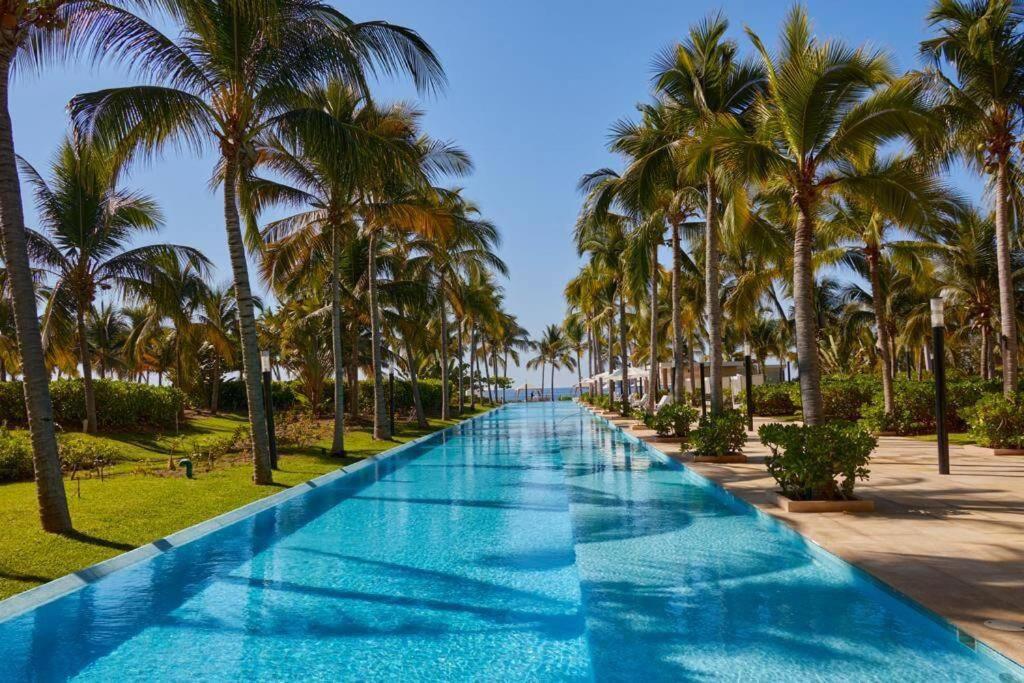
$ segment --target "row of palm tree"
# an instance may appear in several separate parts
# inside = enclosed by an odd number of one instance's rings
[[[420,92],[438,91],[446,81],[436,54],[414,30],[381,21],[354,22],[330,5],[312,0],[159,0],[144,5],[146,16],[132,12],[136,5],[86,0],[18,0],[0,22],[0,215],[6,304],[0,307],[0,325],[17,332],[17,350],[5,338],[0,370],[23,376],[43,528],[61,534],[72,530],[57,452],[49,385],[53,373],[83,376],[90,432],[98,425],[92,372],[144,381],[152,371],[186,391],[210,377],[212,409],[216,410],[222,373],[237,370],[245,385],[256,484],[273,482],[261,381],[260,348],[273,347],[280,365],[318,403],[325,386],[333,384],[334,452],[344,453],[345,393],[362,370],[374,378],[374,437],[391,438],[382,378],[386,366],[397,367],[409,377],[439,376],[443,385],[442,417],[449,418],[451,375],[457,377],[459,411],[465,403],[464,380],[473,406],[481,370],[488,386],[526,344],[526,334],[502,307],[497,230],[460,191],[445,185],[473,168],[467,153],[422,131],[420,110],[409,104],[377,102],[369,85],[377,75],[409,75]],[[136,161],[156,158],[169,149],[216,154],[210,182],[222,195],[232,279],[226,286],[210,285],[212,265],[199,251],[177,244],[131,245],[164,224],[155,199],[122,186],[124,174]],[[73,130],[45,174],[16,155],[7,92],[13,69],[43,68],[60,58],[120,63],[142,84],[79,94],[69,104]],[[35,196],[40,225],[25,227],[18,167]],[[265,307],[252,290],[249,256],[279,304]],[[415,396],[417,419],[426,422],[419,395]],[[265,223],[269,210],[288,214]],[[175,34],[162,33],[157,23],[173,26]]]
[[[821,374],[875,371],[881,374],[885,412],[894,410],[894,378],[900,368],[928,369],[929,299],[942,295],[949,305],[950,355],[957,367],[990,379],[1001,366],[1004,395],[1013,398],[1018,390],[1021,234],[1017,227],[1024,68],[1024,35],[1014,3],[1007,0],[936,0],[927,17],[937,36],[921,43],[922,69],[897,74],[886,52],[816,37],[805,8],[796,5],[787,15],[775,50],[748,28],[746,49],[728,35],[729,22],[718,13],[692,27],[685,39],[656,57],[652,101],[639,105],[640,118],[613,124],[610,149],[624,159],[621,168],[589,172],[579,183],[586,197],[575,230],[576,247],[586,261],[565,289],[571,325],[583,319],[592,374],[615,368],[625,381],[629,364],[648,364],[651,386],[658,385],[660,361],[673,361],[673,386],[678,395],[697,358],[708,356],[711,413],[722,411],[721,364],[748,343],[761,362],[770,357],[797,364],[805,422],[813,425],[823,420]],[[988,208],[973,207],[947,180],[947,169],[961,162],[986,177]],[[664,268],[658,259],[667,249],[671,264]]]

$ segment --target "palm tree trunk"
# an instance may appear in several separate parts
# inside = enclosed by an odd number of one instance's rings
[[[424,411],[418,384],[418,379],[415,367],[413,351],[411,345],[406,342],[406,353],[409,370],[409,378],[417,424],[418,428],[425,429],[429,426]]]
[[[555,386],[554,388],[555,380],[555,374],[556,366],[554,362],[552,362],[551,370],[552,370],[551,378],[550,393],[551,399],[553,403],[555,400]]]
[[[503,355],[503,374],[507,379],[508,375],[508,352],[507,347]],[[507,390],[505,384],[508,384],[503,382],[502,391],[502,403],[507,403]]]
[[[76,322],[79,345],[80,361],[82,368],[83,386],[86,411],[86,433],[95,434],[98,427],[97,422],[96,401],[92,373],[92,367],[88,344],[85,319],[81,302],[76,310]]]
[[[794,299],[796,342],[804,424],[815,425],[823,421],[823,405],[820,384],[820,370],[817,346],[817,330],[814,306],[814,274],[811,259],[813,236],[813,221],[810,208],[804,204],[800,206],[794,242]]]
[[[717,415],[722,409],[722,322],[720,291],[718,218],[717,213],[717,188],[714,179],[709,177],[707,181],[707,198],[705,242],[705,283],[706,315],[708,327],[710,366],[710,407],[712,415]]]
[[[376,231],[370,231],[368,243],[368,290],[371,325],[371,344],[374,381],[373,389],[374,395],[373,438],[377,440],[389,440],[391,437],[386,398],[383,384],[382,363],[382,350],[380,314],[377,306],[376,265]]]
[[[476,383],[477,379],[476,362],[477,336],[477,331],[475,322],[471,324],[470,333],[469,368],[470,375],[469,379],[470,397],[470,410],[476,410]]]
[[[487,397],[489,401],[493,401],[491,390],[489,365],[487,359],[487,349],[485,341],[481,343],[481,354],[483,357],[484,381],[487,391]]]
[[[211,386],[212,384],[211,394],[210,409],[212,414],[217,414],[219,409],[219,401],[221,376],[221,368],[220,357],[214,358],[214,363],[211,375]]]
[[[343,355],[343,335],[341,315],[341,285],[340,232],[335,226],[332,230],[331,314],[332,332],[332,357],[334,369],[334,385],[333,389],[334,409],[334,420],[331,452],[335,455],[345,454],[344,431],[345,426],[344,401],[344,387],[345,381]]]
[[[448,322],[444,295],[443,280],[440,289],[440,315],[441,321],[440,323],[441,335],[440,345],[441,349],[441,379],[442,383],[441,392],[441,420],[449,420],[449,376],[448,369]]]
[[[673,261],[671,288],[671,313],[672,317],[674,378],[673,385],[673,400],[678,403],[684,392],[684,358],[681,307],[681,268],[682,258],[680,240],[680,227],[678,223],[674,223],[672,227],[671,242]]]
[[[540,394],[541,400],[543,400],[544,396],[546,377],[546,363],[542,361],[541,383]]]
[[[657,390],[659,375],[658,342],[658,286],[659,268],[657,248],[657,242],[651,246],[650,256],[651,264],[650,289],[651,297],[650,301],[649,362],[647,411],[653,413],[657,404]]]
[[[262,395],[260,354],[244,244],[241,233],[236,193],[237,173],[237,161],[231,154],[224,157],[224,201],[225,223],[239,317],[239,329],[242,345],[243,377],[245,382],[251,438],[253,443],[254,483],[262,485],[273,483],[265,408]]]
[[[872,246],[867,249],[869,274],[872,290],[872,304],[874,313],[882,364],[882,382],[884,411],[886,416],[891,416],[894,410],[894,398],[892,360],[889,327],[886,319],[884,301],[880,282],[879,263],[879,253],[877,247]]]
[[[697,377],[695,365],[695,341],[692,329],[689,334],[688,348],[689,370],[692,396],[690,401],[695,405],[700,399],[702,389],[696,388]],[[700,410],[704,410],[703,405]]]
[[[0,47],[0,238],[12,296],[17,340],[22,361],[23,386],[33,451],[33,461],[40,518],[43,529],[53,533],[67,533],[73,530],[62,477],[53,420],[53,410],[49,387],[50,374],[46,369],[31,271],[27,250],[23,210],[9,106],[9,79],[15,45],[9,31],[5,29],[0,37],[4,43]]]
[[[465,369],[463,353],[463,332],[464,322],[461,318],[457,320],[457,344],[459,373],[458,380],[458,415],[461,416],[464,410],[464,381]]]
[[[1005,155],[1001,155],[998,162],[996,181],[996,240],[1000,306],[1001,345],[1003,350],[1002,366],[1003,374],[1003,392],[1005,397],[1012,398],[1016,395],[1018,380],[1018,346],[1015,303],[1012,266],[1010,258],[1010,243],[1008,206],[1009,192],[1007,175],[1008,171],[1008,163]]]
[[[991,336],[987,318],[983,316],[981,320],[981,336],[982,340],[980,357],[981,379],[986,380],[991,378],[990,368],[991,340]]]
[[[620,349],[622,389],[621,394],[621,413],[626,416],[629,412],[628,369],[627,322],[625,312],[625,301],[623,288],[623,284],[620,282],[619,291],[619,337]]]

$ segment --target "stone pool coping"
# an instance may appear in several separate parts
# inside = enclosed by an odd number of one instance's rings
[[[889,549],[889,538],[874,536],[878,524],[894,525],[938,521],[916,511],[895,519],[879,519],[886,513],[892,515],[891,503],[872,490],[876,477],[876,461],[872,461],[872,479],[859,487],[858,492],[881,502],[880,511],[874,514],[818,513],[809,518],[806,514],[788,513],[775,505],[774,496],[775,486],[765,470],[756,433],[748,433],[747,451],[753,454],[748,463],[728,465],[683,462],[669,444],[662,444],[650,438],[655,432],[640,433],[620,428],[635,421],[618,416],[610,417],[580,403],[600,420],[620,429],[626,438],[642,443],[659,460],[673,464],[693,476],[699,483],[716,491],[727,504],[739,506],[788,530],[816,557],[842,566],[902,600],[922,614],[948,629],[963,644],[996,661],[1008,662],[1011,669],[1024,667],[1024,640],[1017,634],[981,630],[983,619],[1000,616],[986,614],[967,620],[950,614],[942,606],[954,585],[947,581],[937,584],[927,575],[923,581],[916,572],[911,583],[899,582],[890,565],[864,560],[855,550],[875,549],[880,554],[895,554],[904,551],[895,564],[908,566],[912,572],[924,571],[926,563],[917,555],[912,555],[914,537],[922,535],[916,527],[897,538],[899,550]],[[935,445],[901,438],[884,439],[879,451],[898,443],[909,448],[922,447],[934,451]],[[881,460],[884,453],[878,452],[874,460]],[[1020,619],[1021,612],[1010,609]],[[941,529],[940,536],[949,533]]]
[[[439,437],[490,414],[503,406],[497,406],[457,423],[414,439],[284,490],[188,527],[164,537],[0,601],[0,624],[87,586],[117,571],[137,564],[202,538],[212,533],[286,502],[313,490],[347,477],[365,468],[387,460],[415,446]]]

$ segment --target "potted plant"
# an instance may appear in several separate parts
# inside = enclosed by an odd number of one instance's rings
[[[980,400],[967,413],[971,436],[980,444],[969,449],[989,455],[1024,455],[1024,404],[1019,397],[1011,400],[999,395],[989,395]]]
[[[788,512],[861,512],[874,510],[874,501],[856,498],[853,494],[856,481],[867,479],[869,474],[867,466],[871,453],[877,445],[877,439],[861,427],[840,423],[829,423],[815,426],[771,424],[763,425],[758,431],[762,442],[772,453],[765,461],[769,472],[782,489],[776,498],[777,504]]]
[[[741,452],[746,440],[746,421],[744,415],[737,410],[726,410],[717,415],[709,414],[701,417],[692,436],[692,449],[691,454],[694,462],[727,463],[735,463],[746,462],[746,456]]]
[[[655,413],[644,413],[643,422],[646,427],[655,431],[660,440],[678,440],[685,443],[690,433],[690,425],[697,419],[698,413],[696,409],[684,403],[671,403],[664,406]]]

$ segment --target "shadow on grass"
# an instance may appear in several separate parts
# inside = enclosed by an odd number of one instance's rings
[[[88,544],[117,550],[126,551],[134,549],[135,545],[110,540],[91,535],[80,531],[72,531],[63,535],[68,539]]]

